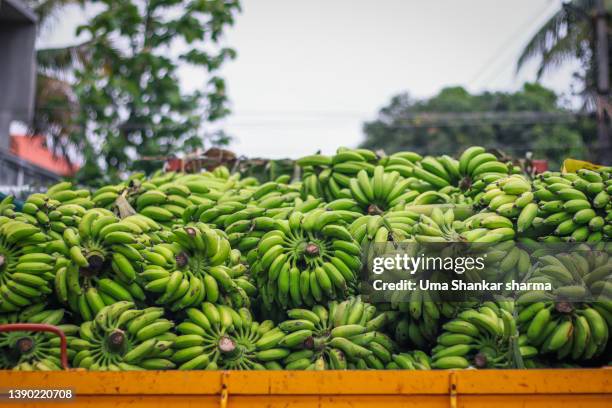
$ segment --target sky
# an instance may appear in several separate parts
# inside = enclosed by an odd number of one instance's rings
[[[357,146],[363,139],[362,126],[364,121],[372,120],[393,95],[405,91],[416,97],[430,97],[446,86],[462,85],[472,92],[487,90],[516,90],[525,82],[534,80],[538,61],[533,61],[516,76],[515,63],[522,48],[540,25],[560,7],[560,0],[251,0],[242,0],[242,14],[237,16],[235,25],[228,29],[223,42],[237,50],[237,60],[227,62],[221,71],[227,82],[232,114],[218,125],[235,138],[229,148],[240,155],[268,158],[294,158],[316,152],[332,153],[340,146]],[[82,9],[71,7],[62,13],[57,23],[43,33],[39,46],[58,46],[75,42],[74,28],[85,19]],[[570,91],[572,64],[544,76],[542,83],[561,94]],[[194,89],[201,80],[201,74],[191,69],[181,69],[180,80],[186,90]]]

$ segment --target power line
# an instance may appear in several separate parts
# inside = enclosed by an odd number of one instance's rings
[[[544,7],[539,10],[533,17],[526,21],[509,37],[501,45],[491,56],[477,73],[472,78],[468,83],[468,84],[472,85],[479,80],[481,76],[485,74],[491,68],[495,65],[496,60],[512,49],[511,45],[519,40],[522,34],[527,31],[532,31],[526,29],[538,21],[541,14],[549,8],[548,2]],[[498,70],[496,74],[499,74]]]

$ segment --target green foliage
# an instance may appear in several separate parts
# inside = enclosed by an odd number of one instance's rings
[[[597,93],[596,76],[596,53],[594,48],[595,28],[592,18],[596,12],[596,2],[592,0],[571,0],[563,2],[562,6],[545,22],[524,47],[517,62],[517,72],[531,59],[535,58],[540,61],[537,74],[538,80],[546,71],[553,70],[571,60],[576,60],[580,62],[580,70],[573,75],[583,84],[578,93],[585,99],[585,108],[593,104]],[[609,15],[612,11],[612,2],[604,0],[604,5]],[[612,59],[612,32],[608,31],[609,43],[609,54]],[[612,80],[612,70],[610,74]]]
[[[384,150],[388,153],[404,150],[412,150],[424,154],[459,153],[467,147],[476,144],[497,148],[516,157],[522,156],[529,151],[534,152],[535,158],[549,158],[553,167],[558,166],[565,157],[587,157],[587,145],[592,139],[593,126],[590,120],[579,119],[575,121],[572,113],[560,107],[557,95],[552,91],[537,84],[526,83],[520,91],[513,93],[487,92],[473,96],[461,87],[444,88],[438,95],[426,100],[414,100],[404,93],[393,97],[388,105],[382,108],[377,119],[364,124],[365,140],[361,147]]]
[[[128,0],[104,0],[96,2],[105,8],[79,29],[77,34],[84,33],[91,37],[88,60],[75,73],[75,91],[80,105],[79,130],[70,136],[85,157],[85,164],[80,173],[80,179],[89,180],[104,175],[111,179],[128,169],[151,170],[145,161],[133,162],[136,157],[167,155],[179,151],[188,151],[202,146],[205,133],[202,124],[214,121],[228,114],[225,81],[217,74],[224,61],[235,57],[235,50],[218,46],[223,30],[234,22],[234,14],[240,10],[239,0],[187,1],[165,0],[148,1]],[[179,64],[198,68],[201,75],[201,82],[195,92],[188,93],[181,89],[177,73]]]

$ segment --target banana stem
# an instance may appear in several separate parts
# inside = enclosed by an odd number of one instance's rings
[[[479,353],[475,355],[474,359],[474,363],[477,368],[485,368],[487,365],[488,360],[486,355],[482,353]]]
[[[320,251],[319,246],[313,243],[310,243],[306,246],[305,251],[305,252],[307,255],[314,256],[318,255]]]
[[[87,255],[87,260],[89,264],[88,270],[95,272],[99,271],[102,267],[104,263],[104,257],[100,254],[96,252],[92,253]]]
[[[374,204],[370,204],[367,209],[368,214],[373,215],[380,215],[384,213],[384,212],[378,205]]]
[[[120,350],[124,344],[125,340],[125,334],[122,330],[118,329],[116,329],[109,335],[108,340],[108,344],[111,349],[117,351],[115,350]]]
[[[33,349],[34,345],[34,341],[32,338],[28,337],[24,337],[19,339],[16,343],[17,348],[21,354],[30,352]]]
[[[224,354],[232,354],[236,349],[236,343],[230,338],[226,336],[224,336],[219,339],[218,346],[220,351]]]
[[[178,267],[184,267],[188,264],[189,260],[188,255],[184,252],[182,252],[175,256],[175,259]]]
[[[560,313],[568,314],[572,312],[573,311],[573,307],[571,303],[566,301],[555,302],[555,310],[559,312]]]

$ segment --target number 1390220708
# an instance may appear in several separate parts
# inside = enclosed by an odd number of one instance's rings
[[[74,398],[74,394],[72,390],[68,389],[6,389],[0,392],[0,402],[2,399],[15,400],[61,400]]]

